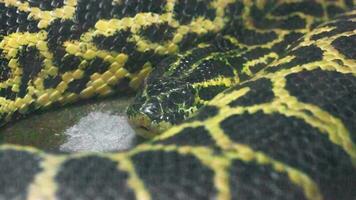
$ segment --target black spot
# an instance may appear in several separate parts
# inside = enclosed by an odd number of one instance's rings
[[[218,85],[216,86],[210,86],[201,88],[198,90],[198,94],[199,98],[203,100],[208,101],[214,98],[215,96],[223,91],[229,87],[222,85]]]
[[[86,87],[86,85],[90,79],[90,77],[88,76],[84,76],[83,78],[72,80],[68,85],[67,91],[69,92],[78,94],[82,92]]]
[[[60,76],[56,76],[54,77],[50,76],[46,78],[43,83],[45,88],[47,89],[50,88],[55,88],[61,81],[62,80]]]
[[[97,21],[101,19],[105,19],[116,18],[116,16],[121,14],[122,10],[118,10],[118,6],[115,7],[115,4],[110,0],[102,0],[99,2],[96,0],[78,0],[75,13],[74,20],[76,24],[80,28],[78,29],[86,31],[92,28],[93,28]]]
[[[3,3],[0,3],[0,35],[3,36],[8,35],[12,33],[19,32],[28,32],[32,33],[40,31],[36,25],[40,22],[29,17],[29,13],[21,11],[14,7],[9,7]]]
[[[309,45],[311,46],[304,46],[292,51],[291,54],[297,57],[293,59],[292,62],[294,62],[297,64],[301,64],[318,61],[322,59],[323,57],[323,51],[318,47],[314,45]]]
[[[9,66],[8,67],[8,63],[9,61],[5,59],[3,53],[2,55],[2,51],[0,48],[0,57],[1,55],[0,60],[0,82],[1,82],[5,81],[9,79],[11,75],[11,70]]]
[[[327,10],[328,17],[333,17],[341,13],[345,12],[345,10],[344,9],[339,7],[335,5],[328,5]]]
[[[183,39],[179,42],[178,46],[180,51],[183,52],[200,43],[202,43],[210,41],[215,37],[216,37],[216,33],[215,33],[211,31],[207,31],[209,32],[202,34],[204,35],[200,35],[196,33],[188,33],[184,35]]]
[[[340,19],[343,20],[347,20],[352,19],[356,17],[356,14],[344,14],[342,15],[338,15],[334,17],[335,19],[340,20]]]
[[[32,46],[24,46],[19,50],[18,57],[18,62],[22,69],[21,83],[18,95],[18,97],[22,97],[21,98],[25,96],[27,92],[27,88],[29,84],[38,74],[42,69],[43,67],[43,63],[44,57],[40,54],[39,50]]]
[[[233,50],[231,55],[225,54],[225,58],[230,65],[240,73],[240,82],[247,80],[251,77],[251,74],[246,73],[244,69],[246,63],[252,60],[257,60],[255,59],[261,58],[267,55],[271,52],[271,51],[272,50],[264,48],[258,47],[249,50],[242,54],[238,53],[241,51],[243,52],[243,50],[237,49]],[[268,58],[265,62],[261,63],[258,63],[252,66],[249,66],[250,71],[254,74],[266,67],[266,65],[272,61],[272,58]]]
[[[261,112],[252,114],[232,115],[221,122],[220,126],[224,131],[233,141],[251,146],[254,150],[262,152],[281,162],[285,163],[302,171],[309,175],[320,187],[321,191],[327,199],[349,199],[356,194],[354,187],[353,181],[356,177],[356,173],[348,155],[341,147],[331,142],[325,133],[321,133],[318,129],[311,126],[300,119],[293,117],[287,117],[280,114],[265,114]]]
[[[249,75],[243,70],[246,62],[248,62],[247,58],[242,56],[238,54],[236,55],[230,55],[226,56],[226,59],[229,64],[238,72],[241,74],[239,74],[240,82],[243,81],[244,81],[250,78],[250,75]]]
[[[229,24],[224,32],[234,37],[240,42],[247,45],[260,45],[265,44],[274,40],[278,37],[276,33],[274,31],[258,32],[252,29],[247,29],[243,23],[242,21],[238,20],[236,21],[232,21],[230,25]]]
[[[347,7],[352,8],[353,8],[353,7],[355,4],[353,0],[344,0],[344,1],[347,6]]]
[[[28,191],[28,187],[34,180],[35,175],[41,171],[40,163],[42,159],[37,156],[28,152],[13,150],[0,150],[0,186],[0,199],[26,199]]]
[[[140,52],[136,50],[133,50],[128,53],[128,59],[124,67],[127,71],[131,73],[135,73],[141,70],[143,66],[147,61],[152,61],[150,62],[154,65],[153,66],[160,60],[164,58],[164,56],[161,56],[153,52],[155,51],[151,50],[144,52]]]
[[[154,143],[158,143],[168,145],[172,145],[170,144],[181,146],[214,146],[215,144],[214,140],[211,137],[207,130],[202,126],[198,127],[192,128],[189,127],[184,129],[177,134],[168,138],[163,140],[157,141]]]
[[[276,29],[276,28],[288,30],[292,30],[305,28],[306,23],[304,19],[297,15],[294,15],[289,13],[286,17],[285,19],[273,19],[266,17],[266,13],[269,13],[270,11],[275,5],[270,1],[267,5],[266,4],[262,10],[260,9],[256,6],[252,6],[251,9],[251,16],[253,19],[253,24],[257,27],[255,28],[268,30],[269,29]]]
[[[209,105],[202,107],[194,116],[192,119],[195,120],[203,121],[218,114],[219,111],[217,107]]]
[[[289,69],[295,66],[318,61],[322,60],[323,56],[323,50],[318,47],[314,45],[309,45],[311,46],[303,46],[289,52],[288,52],[287,56],[296,56],[291,61],[277,66],[270,66],[265,70],[269,72],[274,72],[283,69]]]
[[[225,36],[221,34],[219,34],[215,36],[213,40],[209,41],[209,45],[210,44],[214,47],[220,51],[218,52],[225,52],[233,50],[241,50],[241,51],[246,49],[247,48],[237,46],[233,43],[227,38],[223,37]]]
[[[252,60],[262,57],[267,54],[271,52],[271,50],[266,48],[256,47],[258,48],[254,48],[241,55],[241,57],[243,57],[247,60]]]
[[[272,13],[274,15],[280,16],[289,15],[292,13],[299,12],[310,15],[320,17],[323,15],[323,9],[320,3],[315,2],[311,1],[301,1],[303,2],[286,3],[282,4],[275,9]]]
[[[286,174],[277,172],[270,166],[258,164],[253,162],[249,163],[245,163],[238,160],[234,160],[231,165],[229,172],[229,181],[231,194],[233,199],[246,199],[263,200],[267,198],[275,200],[301,200],[306,199],[301,188],[295,185],[291,182]]]
[[[228,63],[218,58],[217,59],[211,58],[203,60],[198,66],[196,66],[190,74],[185,80],[190,83],[194,83],[201,82],[208,80],[217,79],[220,77],[234,77],[235,75],[232,66]]]
[[[129,84],[130,84],[131,79],[127,77],[125,77],[121,79],[117,84],[112,87],[113,89],[119,93],[120,92],[129,92],[127,91],[131,89],[128,88],[130,88]]]
[[[139,13],[150,13],[163,14],[165,10],[166,2],[165,0],[148,1],[136,0],[125,0],[123,1],[119,1],[115,7],[111,12],[113,17],[115,18],[132,17]]]
[[[58,187],[56,194],[59,199],[78,199],[82,200],[87,199],[135,199],[134,192],[127,186],[128,173],[118,170],[118,163],[101,157],[90,156],[76,159],[72,159],[65,162],[61,167],[55,179],[57,181]]]
[[[164,23],[160,24],[154,24],[144,28],[139,33],[148,39],[153,42],[162,42],[170,40],[173,38],[173,33],[174,35],[175,28],[171,27],[168,23]]]
[[[17,96],[17,93],[11,90],[13,89],[11,87],[7,87],[5,88],[0,88],[0,96],[6,99],[13,100],[15,100]]]
[[[356,23],[349,19],[340,19],[342,20],[338,20],[335,22],[327,23],[322,26],[325,27],[335,27],[335,28],[329,31],[325,31],[318,34],[313,35],[311,38],[313,40],[318,40],[327,37],[331,37],[338,34],[355,30],[356,28]],[[353,19],[354,17],[350,18]]]
[[[356,45],[356,35],[351,35],[353,36],[342,36],[336,39],[331,43],[335,49],[336,49],[341,53],[347,58],[356,60],[356,53],[355,49]]]
[[[305,19],[304,19],[297,15],[298,16],[293,16],[289,17],[286,19],[280,22],[280,25],[279,23],[278,28],[284,29],[287,30],[292,30],[301,29],[305,28],[306,24],[306,23]]]
[[[310,71],[310,72],[305,71],[287,76],[287,83],[286,87],[291,94],[303,102],[314,104],[325,110],[334,116],[340,119],[349,130],[354,144],[356,141],[356,78],[351,74],[343,74],[336,72],[318,70]]]
[[[250,66],[250,68],[249,68],[253,75],[254,74],[255,74],[261,70],[265,68],[266,68],[267,64],[267,63],[271,63],[269,62],[265,63],[258,63],[254,65]],[[274,59],[267,59],[272,61]],[[241,80],[245,80],[247,79],[243,79]]]
[[[55,19],[50,25],[47,29],[48,36],[47,37],[47,42],[49,50],[53,53],[53,61],[54,65],[58,68],[59,72],[63,73],[69,71],[73,70],[77,68],[81,62],[81,58],[77,57],[73,55],[69,55],[65,50],[63,43],[66,41],[77,40],[80,38],[81,34],[85,32],[85,30],[82,30],[81,27],[74,22],[70,20],[63,20]]]
[[[214,186],[214,172],[208,168],[199,161],[198,159],[191,155],[181,155],[175,152],[152,151],[150,152],[144,152],[133,156],[132,159],[136,172],[152,196],[152,199],[212,199],[216,194],[216,190]]]
[[[176,59],[179,63],[178,65],[173,68],[170,68],[168,72],[170,76],[175,77],[181,77],[185,75],[189,72],[192,67],[192,65],[196,64],[197,62],[208,56],[212,53],[218,51],[218,50],[215,46],[211,45],[207,47],[199,48],[195,48],[182,55]],[[162,69],[163,65],[160,65],[161,70]],[[165,67],[167,68],[170,66],[166,65]]]
[[[59,62],[55,62],[57,63],[59,73],[64,73],[70,71],[74,71],[72,70],[78,69],[79,66],[82,61],[82,59],[73,55],[65,54],[65,55],[61,57]],[[58,54],[60,51],[57,51]],[[58,56],[60,55],[56,55]]]
[[[127,40],[131,34],[132,33],[128,30],[120,30],[111,36],[105,37],[107,36],[102,36],[100,35],[93,38],[93,41],[95,45],[101,49],[112,51],[114,50],[120,52],[130,52],[125,49],[134,49],[135,47],[135,45],[131,43],[127,42]],[[133,47],[130,46],[134,45],[133,46]]]
[[[214,20],[215,16],[216,16],[215,11],[214,9],[210,7],[211,0],[206,1],[192,0],[188,1],[184,0],[178,0],[178,1],[174,7],[174,16],[180,23],[181,24],[187,24],[191,22],[192,20],[197,18],[201,16],[210,20]]]
[[[171,73],[172,69],[171,71],[172,64],[178,60],[179,59],[177,54],[173,54],[175,55],[171,55],[163,59],[162,61],[158,62],[158,63],[151,73],[148,76],[145,83],[148,83],[152,81],[156,81],[156,79],[161,77],[166,73]]]
[[[228,16],[232,18],[233,19],[237,19],[241,18],[242,13],[244,9],[244,5],[243,3],[239,1],[235,1],[235,2],[228,4],[228,5],[225,9],[226,16]]]
[[[59,8],[63,7],[64,3],[64,0],[54,0],[48,1],[50,0],[45,1],[41,0],[19,0],[22,2],[28,2],[31,7],[37,7],[41,9],[41,10],[48,11],[56,9],[54,8]]]
[[[74,22],[70,20],[64,20],[56,19],[48,26],[47,31],[48,35],[47,38],[48,46],[51,51],[54,51],[62,46],[63,42],[67,41],[68,40],[76,40],[80,38],[81,34],[85,32],[85,30],[82,30],[80,26],[79,26]]]
[[[294,46],[298,45],[301,40],[298,40],[304,35],[301,33],[292,31],[292,32],[285,35],[283,41],[280,42],[273,45],[272,50],[280,54],[283,53],[289,49],[291,49],[292,46]]]
[[[97,57],[92,60],[91,60],[89,64],[84,71],[87,76],[89,76],[95,73],[97,73],[101,74],[105,72],[109,69],[110,65],[111,64],[106,62],[102,59]]]
[[[260,104],[270,102],[274,99],[274,94],[272,90],[273,89],[271,81],[267,79],[258,79],[257,81],[249,82],[240,86],[237,86],[237,87],[233,89],[236,90],[247,87],[250,89],[246,94],[234,100],[229,103],[229,106],[233,107],[242,106],[251,106],[256,104]]]
[[[117,31],[114,35],[107,37],[102,36],[98,36],[93,39],[93,42],[101,49],[112,51],[116,51],[124,53],[128,55],[128,59],[125,64],[125,69],[132,73],[138,72],[147,61],[150,61],[154,65],[156,64],[164,58],[164,56],[156,54],[153,50],[149,50],[144,52],[139,52],[135,43],[126,41],[131,36],[131,32],[127,30],[122,31]]]

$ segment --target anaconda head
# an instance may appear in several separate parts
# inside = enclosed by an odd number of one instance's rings
[[[130,122],[138,132],[141,135],[145,137],[152,137],[162,132],[172,126],[181,122],[194,112],[196,107],[195,104],[195,92],[193,88],[190,84],[171,77],[161,78],[156,79],[148,79],[145,81],[143,89],[139,91],[132,104],[127,108],[127,114]]]

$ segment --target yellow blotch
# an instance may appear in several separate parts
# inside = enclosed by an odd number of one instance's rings
[[[127,61],[128,57],[126,54],[121,53],[120,55],[119,53],[119,55],[115,57],[115,61],[120,65],[122,65]]]
[[[72,74],[72,75],[74,79],[79,79],[83,76],[84,72],[82,70],[78,69]]]
[[[93,81],[91,85],[92,86],[96,88],[100,88],[102,86],[107,84],[100,78],[98,79]]]
[[[63,103],[65,104],[74,102],[78,99],[78,95],[73,93],[70,94],[65,97],[67,98],[65,98]]]
[[[90,86],[81,91],[80,96],[83,98],[88,98],[92,97],[95,93],[96,90],[95,89],[93,86]]]
[[[120,69],[119,70],[115,72],[115,76],[119,79],[123,78],[124,77],[128,74],[127,70],[126,70],[122,68]]]
[[[88,60],[90,60],[94,58],[94,56],[95,58],[97,54],[98,53],[90,49],[88,49],[83,55],[84,58]]]
[[[53,76],[57,75],[58,71],[58,68],[51,66],[53,67],[50,67],[47,71],[47,72],[49,75]]]
[[[50,95],[50,97],[48,97],[52,100],[50,101],[57,101],[61,96],[61,94],[58,90],[54,90]]]
[[[102,75],[102,79],[105,81],[107,81],[113,77],[115,77],[113,73],[109,71],[107,71]]]
[[[105,96],[109,95],[112,91],[110,87],[105,84],[105,85],[100,86],[102,87],[97,88],[97,92],[98,92],[100,96]]]
[[[111,77],[110,79],[108,79],[107,83],[110,85],[114,85],[118,82],[118,78],[115,76]]]
[[[48,93],[46,93],[38,97],[37,102],[38,104],[43,105],[43,106],[48,104],[50,101],[50,99]]]
[[[62,82],[59,84],[58,85],[56,89],[61,92],[63,93],[67,88],[68,87],[66,82]]]

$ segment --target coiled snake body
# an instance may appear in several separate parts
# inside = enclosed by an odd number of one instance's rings
[[[352,199],[356,197],[356,145],[356,14],[353,1],[331,1],[267,0],[263,1],[215,0],[99,0],[56,0],[48,1],[0,0],[0,120],[2,125],[35,111],[63,105],[82,99],[108,95],[130,89],[137,90],[144,78],[152,71],[128,112],[133,123],[146,130],[145,134],[157,133],[173,126],[151,140],[128,151],[106,153],[53,154],[31,147],[8,144],[0,145],[0,199],[293,199]]]

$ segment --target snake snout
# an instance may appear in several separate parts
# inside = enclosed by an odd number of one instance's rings
[[[150,102],[145,102],[143,103],[137,102],[129,106],[127,112],[130,123],[138,132],[138,134],[139,134],[145,137],[151,137],[156,135],[162,132],[164,130],[160,127],[160,123],[162,119],[163,113],[162,109],[157,102],[153,102],[149,101]]]

